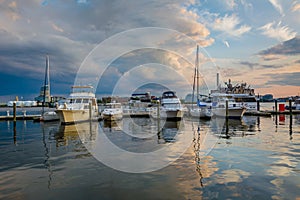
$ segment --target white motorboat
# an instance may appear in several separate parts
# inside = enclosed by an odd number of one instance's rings
[[[256,111],[257,109],[257,98],[256,98],[254,89],[250,87],[251,86],[246,84],[248,83],[237,83],[237,84],[233,86],[233,85],[230,78],[227,83],[226,81],[225,83],[225,87],[221,87],[221,86],[219,83],[219,76],[217,73],[217,89],[211,91],[212,94],[217,93],[224,93],[232,96],[237,103],[240,103],[247,108],[247,111]]]
[[[296,110],[300,110],[300,98],[297,98],[294,103],[293,102],[292,108]]]
[[[81,122],[91,120],[98,120],[99,113],[98,112],[97,100],[93,91],[93,87],[91,86],[72,86],[72,91],[66,102],[58,107],[55,112],[56,112],[59,117],[62,124],[68,124],[77,122]]]
[[[237,103],[242,103],[242,105],[246,107],[247,111],[257,111],[257,100],[255,96],[254,95],[246,94],[231,94]]]
[[[157,108],[153,107],[153,108],[151,112],[151,116],[154,118],[161,118],[171,120],[179,120],[183,117],[184,113],[184,109],[181,103],[179,98],[177,97],[175,92],[173,91],[168,91],[164,92],[161,98],[160,107],[159,104]]]
[[[232,95],[221,93],[215,93],[211,95],[212,99],[212,109],[213,115],[220,117],[237,118],[242,118],[246,110],[246,108],[243,104],[243,103],[236,102]],[[227,101],[228,106],[225,105]],[[227,107],[227,111],[226,112],[226,107]]]
[[[111,102],[113,103],[108,103],[106,104],[104,109],[102,113],[102,116],[104,120],[111,120],[111,121],[115,120],[119,120],[123,118],[123,112],[121,103]]]
[[[199,93],[199,46],[197,45],[196,57],[195,66],[194,80],[193,87],[192,102],[192,106],[189,111],[190,115],[190,116],[198,118],[204,118],[209,119],[212,117],[211,106],[211,102],[207,96],[201,95]],[[194,105],[194,100],[195,86],[196,84],[196,91],[197,105]]]
[[[40,118],[40,121],[48,122],[49,121],[56,121],[60,119],[56,112],[54,111],[48,111],[44,112]]]
[[[206,107],[198,107],[190,109],[190,115],[193,117],[203,119],[209,119],[213,116],[213,112],[212,112],[211,108],[209,108],[205,106]]]

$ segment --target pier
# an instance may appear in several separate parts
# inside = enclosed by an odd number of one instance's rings
[[[14,116],[12,115],[10,116],[0,116],[0,121],[4,121],[7,120],[5,121],[12,120],[10,121],[20,120],[33,120],[37,118],[41,117],[41,115],[17,115],[15,116],[15,120],[14,120]]]

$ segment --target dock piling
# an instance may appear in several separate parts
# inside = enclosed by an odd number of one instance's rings
[[[92,120],[92,102],[89,102],[89,119]]]
[[[16,102],[14,102],[13,105],[13,121],[16,122]]]
[[[275,100],[275,111],[277,114],[278,110],[277,103],[278,105],[276,98]]]
[[[289,112],[291,116],[292,114],[292,101],[293,100],[289,99]]]
[[[228,118],[228,100],[226,100],[226,118]]]
[[[257,103],[257,111],[260,111],[260,100],[258,98]]]

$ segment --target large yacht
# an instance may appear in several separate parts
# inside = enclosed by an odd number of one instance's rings
[[[236,102],[241,104],[248,109],[246,110],[249,111],[256,111],[257,109],[257,100],[255,94],[254,89],[249,86],[251,85],[247,85],[247,83],[236,84],[234,87],[232,83],[230,78],[227,83],[226,81],[225,83],[226,87],[222,87],[219,85],[218,74],[217,75],[217,89],[215,90],[211,90],[211,93],[212,95],[216,93],[222,93],[230,95]]]
[[[230,95],[232,94],[220,93],[213,93],[212,95],[211,93],[212,101],[212,109],[213,115],[219,117],[238,118],[242,118],[246,110],[246,107],[242,104],[244,103],[236,102],[234,96]],[[226,102],[228,102],[228,107],[226,112],[226,110]]]
[[[297,98],[294,103],[292,107],[293,108],[296,110],[300,110],[300,98]]]
[[[97,100],[93,91],[93,87],[91,86],[72,86],[72,91],[66,102],[58,107],[55,112],[57,113],[62,124],[69,124],[77,122],[81,122],[91,120],[97,120],[99,115],[98,111]]]
[[[162,94],[160,105],[162,105],[157,107],[159,108],[156,108],[154,107],[151,113],[151,116],[155,118],[160,118],[172,120],[179,120],[183,117],[184,111],[184,109],[181,103],[179,98],[177,97],[175,92],[173,91],[167,91]]]

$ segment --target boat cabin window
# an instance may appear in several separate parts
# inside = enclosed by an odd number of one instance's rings
[[[89,99],[83,99],[83,102],[81,103],[89,103]]]
[[[108,109],[113,107],[111,106],[113,105],[109,104],[104,106],[106,107],[104,108],[108,108]]]
[[[77,99],[76,98],[75,103],[81,103],[82,101],[82,99]]]
[[[177,97],[174,92],[167,92],[163,93],[163,98],[176,98]]]

